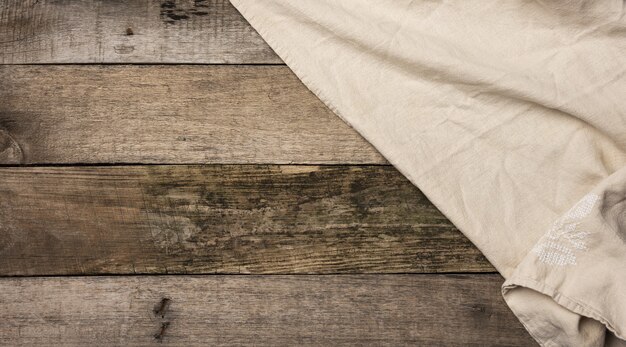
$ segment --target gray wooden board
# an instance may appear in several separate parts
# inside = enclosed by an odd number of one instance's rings
[[[52,0],[0,0],[0,64],[57,63],[178,63],[281,64],[282,62],[256,32],[227,0],[165,0],[161,1],[151,0],[116,1],[78,0],[66,1]]]
[[[258,163],[385,164],[383,157],[357,133],[335,115],[297,79],[286,66],[77,66],[73,65],[55,66],[1,65],[0,73],[0,164],[117,163]]]
[[[504,303],[499,293],[502,279],[499,275],[364,275],[242,276],[140,276],[52,278],[5,278],[0,280],[0,343],[15,346],[137,346],[155,345],[198,346],[254,345],[259,346],[295,346],[306,345],[329,346],[349,345],[414,346],[535,346],[533,341]]]

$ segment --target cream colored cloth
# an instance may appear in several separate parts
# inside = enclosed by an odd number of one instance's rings
[[[579,1],[523,0],[478,1],[456,0],[235,0],[231,1],[299,77],[330,108],[371,142],[384,156],[427,195],[489,259],[506,280],[502,290],[506,301],[537,341],[543,346],[587,346],[626,345],[626,94],[626,19],[622,0]]]

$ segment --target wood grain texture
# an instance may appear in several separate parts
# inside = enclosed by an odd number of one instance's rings
[[[300,346],[305,345],[328,346],[351,345],[404,346],[536,346],[499,295],[502,278],[497,275],[345,275],[341,276],[183,276],[52,278],[0,279],[0,343],[15,346],[51,345],[60,346],[139,346],[156,345],[191,346],[254,345],[259,346]]]
[[[53,0],[0,0],[0,64],[49,63],[182,63],[279,64],[283,63],[227,0],[149,0],[115,1],[80,0],[65,1]]]
[[[175,166],[55,167],[0,167],[0,276],[183,274],[188,276],[153,276],[0,278],[0,345],[24,346],[39,345],[78,346],[334,345],[530,346],[535,344],[499,297],[502,278],[497,275],[383,275],[379,273],[488,272],[495,271],[474,246],[412,185],[390,166],[185,165]],[[0,139],[0,165],[96,163],[218,163],[387,164],[380,154],[332,113],[284,66],[21,66],[11,64],[116,63],[282,64],[281,60],[226,0],[138,0],[134,1],[0,0]],[[293,274],[289,276],[197,276],[207,274]],[[372,273],[377,275],[318,275]]]
[[[130,166],[96,167],[0,168],[0,275],[55,275],[172,273],[187,274],[210,273],[375,273],[472,272],[495,271],[478,250],[409,182],[390,166],[212,166]]]
[[[99,163],[302,163],[330,164],[334,163],[377,164],[386,163],[382,156],[358,134],[335,115],[301,83],[286,66],[30,66],[2,65],[0,72],[0,164]]]

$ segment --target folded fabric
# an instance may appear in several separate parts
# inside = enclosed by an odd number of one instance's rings
[[[622,0],[518,0],[473,2],[462,0],[231,0],[235,6],[305,84],[340,117],[358,131],[413,183],[478,247],[506,279],[503,290],[505,300],[531,334],[542,346],[591,346],[626,345],[626,14]]]

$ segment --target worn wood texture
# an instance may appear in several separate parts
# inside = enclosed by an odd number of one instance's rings
[[[227,0],[149,0],[115,1],[80,0],[65,1],[53,0],[0,0],[0,64],[49,63],[181,63],[280,64],[283,63]]]
[[[276,66],[29,66],[0,65],[0,164],[29,163],[328,163],[386,163],[380,154],[359,135],[329,110],[307,89],[287,67]]]
[[[212,166],[145,166],[17,168],[0,167],[0,275],[45,275],[171,273],[402,273],[495,271],[478,250],[409,182],[390,166]]]
[[[341,276],[186,276],[51,278],[0,279],[0,343],[15,346],[53,345],[58,346],[144,346],[151,345],[210,346],[225,345],[288,346],[314,345],[318,346],[361,345],[394,346],[536,346],[504,303],[499,293],[502,280],[498,275],[345,275]]]

